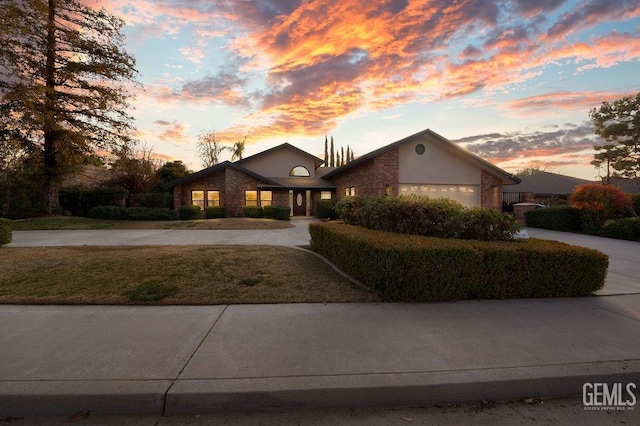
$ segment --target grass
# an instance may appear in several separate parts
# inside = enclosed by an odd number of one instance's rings
[[[282,229],[294,227],[290,222],[271,219],[239,218],[231,218],[183,221],[126,221],[91,219],[80,217],[54,216],[15,220],[13,224],[15,231],[44,230],[84,230],[107,229],[183,229],[206,230],[240,230],[263,229]]]
[[[229,304],[328,302],[372,302],[381,300],[378,296],[357,286],[337,273],[320,259],[312,254],[291,248],[266,246],[164,246],[160,247],[66,247],[44,248],[0,248],[0,304],[103,304],[206,305]]]

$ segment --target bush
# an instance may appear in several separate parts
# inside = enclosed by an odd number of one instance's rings
[[[102,206],[122,206],[125,200],[128,195],[128,191],[124,188],[115,186],[107,187],[89,188],[81,186],[66,188],[60,189],[60,204],[63,210],[69,211],[75,216],[79,216],[88,217],[89,211],[95,207]]]
[[[0,218],[0,246],[11,243],[12,239],[13,221],[5,218]]]
[[[162,208],[173,209],[173,194],[168,192],[158,192],[156,193],[151,193],[143,194],[141,200],[141,206],[149,208]]]
[[[263,208],[260,206],[244,206],[243,211],[244,217],[255,218],[262,218],[264,215]]]
[[[604,224],[607,219],[614,219],[622,217],[626,213],[628,213],[632,204],[631,197],[618,187],[612,185],[596,184],[584,184],[576,187],[573,193],[569,196],[569,200],[573,206],[581,209],[581,227],[584,232],[592,234],[596,234]]]
[[[569,206],[553,206],[551,207],[536,209],[526,212],[525,216],[526,220],[526,226],[567,232],[580,231],[581,223],[580,209]]]
[[[317,217],[320,219],[326,219],[335,220],[338,218],[338,214],[335,209],[337,201],[332,199],[330,200],[319,200],[317,204]]]
[[[520,229],[513,216],[488,209],[480,208],[466,209],[459,203],[447,198],[433,198],[413,196],[390,197],[385,196],[370,198],[345,198],[337,202],[335,209],[345,223],[375,230],[405,234],[449,238],[500,240],[508,240],[512,238],[512,234]]]
[[[290,220],[291,218],[290,216],[291,210],[289,206],[281,205],[271,205],[263,207],[263,213],[265,218],[269,218],[279,220]]]
[[[190,205],[180,206],[179,215],[179,220],[198,220],[202,218],[202,214],[200,206]]]
[[[88,216],[93,219],[119,220],[142,221],[155,221],[176,220],[176,216],[174,211],[170,209],[163,209],[139,207],[126,208],[114,206],[99,206],[90,210]]]
[[[640,241],[640,218],[624,218],[622,219],[612,220],[605,223],[605,224],[600,230],[598,234],[603,237],[620,239],[634,241]]]
[[[205,209],[205,217],[208,219],[222,218],[226,218],[227,216],[227,208],[223,206],[213,206]]]
[[[608,264],[608,257],[600,252],[557,242],[531,239],[508,242],[493,242],[447,239],[405,235],[375,231],[338,223],[314,223],[309,226],[312,249],[326,257],[356,279],[380,293],[388,300],[423,301],[436,301],[484,298],[515,298],[583,296],[589,295],[603,287]]]
[[[633,194],[631,195],[632,199],[632,204],[636,214],[640,215],[640,193],[636,194]]]

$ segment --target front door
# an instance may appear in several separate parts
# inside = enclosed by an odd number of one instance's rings
[[[293,216],[306,216],[306,191],[302,190],[293,190]]]

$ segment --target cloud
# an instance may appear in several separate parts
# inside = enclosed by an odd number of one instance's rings
[[[188,138],[185,134],[186,130],[187,130],[185,125],[181,123],[175,121],[171,122],[164,120],[157,120],[153,123],[161,128],[160,129],[159,132],[156,132],[157,138],[163,141],[168,142],[174,142],[181,143],[188,142]]]
[[[557,109],[584,110],[588,110],[599,106],[603,101],[614,100],[628,95],[628,93],[622,92],[557,92],[518,99],[506,104],[506,108],[510,109],[541,110],[553,111]]]
[[[498,164],[505,164],[516,161],[522,164],[527,163],[536,158],[547,157],[565,165],[588,165],[592,158],[592,149],[597,137],[593,134],[593,125],[587,121],[578,125],[574,124],[567,124],[556,126],[546,131],[540,131],[497,133],[483,134],[462,138],[454,141],[473,153]]]
[[[369,111],[382,110],[413,102],[439,102],[479,92],[490,95],[507,91],[515,85],[529,82],[552,66],[570,66],[578,73],[640,59],[640,33],[596,32],[588,38],[588,29],[602,23],[623,22],[640,16],[640,6],[636,0],[621,0],[612,8],[610,0],[584,0],[576,6],[564,0],[520,0],[509,2],[498,0],[383,0],[372,2],[353,0],[244,0],[220,2],[205,0],[107,0],[107,6],[126,17],[137,37],[159,37],[167,31],[185,36],[193,41],[180,49],[184,58],[202,67],[205,76],[186,81],[164,82],[148,86],[148,92],[161,104],[181,103],[222,104],[245,111],[244,116],[225,131],[231,134],[252,134],[254,139],[295,134],[330,133],[340,120]],[[513,110],[542,109],[555,106],[566,109],[593,101],[596,95],[562,92],[512,101],[507,107]],[[204,66],[208,57],[218,60],[212,69]]]

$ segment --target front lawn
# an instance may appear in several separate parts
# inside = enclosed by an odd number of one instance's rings
[[[0,248],[0,304],[114,304],[205,305],[228,304],[327,302],[373,302],[381,300],[377,295],[359,287],[340,275],[315,255],[291,248],[266,246],[165,246],[161,247],[68,247],[46,248]]]
[[[99,229],[184,229],[207,230],[240,230],[263,229],[283,229],[293,227],[290,222],[271,219],[237,218],[230,218],[184,221],[126,221],[95,219],[90,219],[82,217],[54,216],[15,220],[13,223],[14,231],[43,230],[76,230]]]

